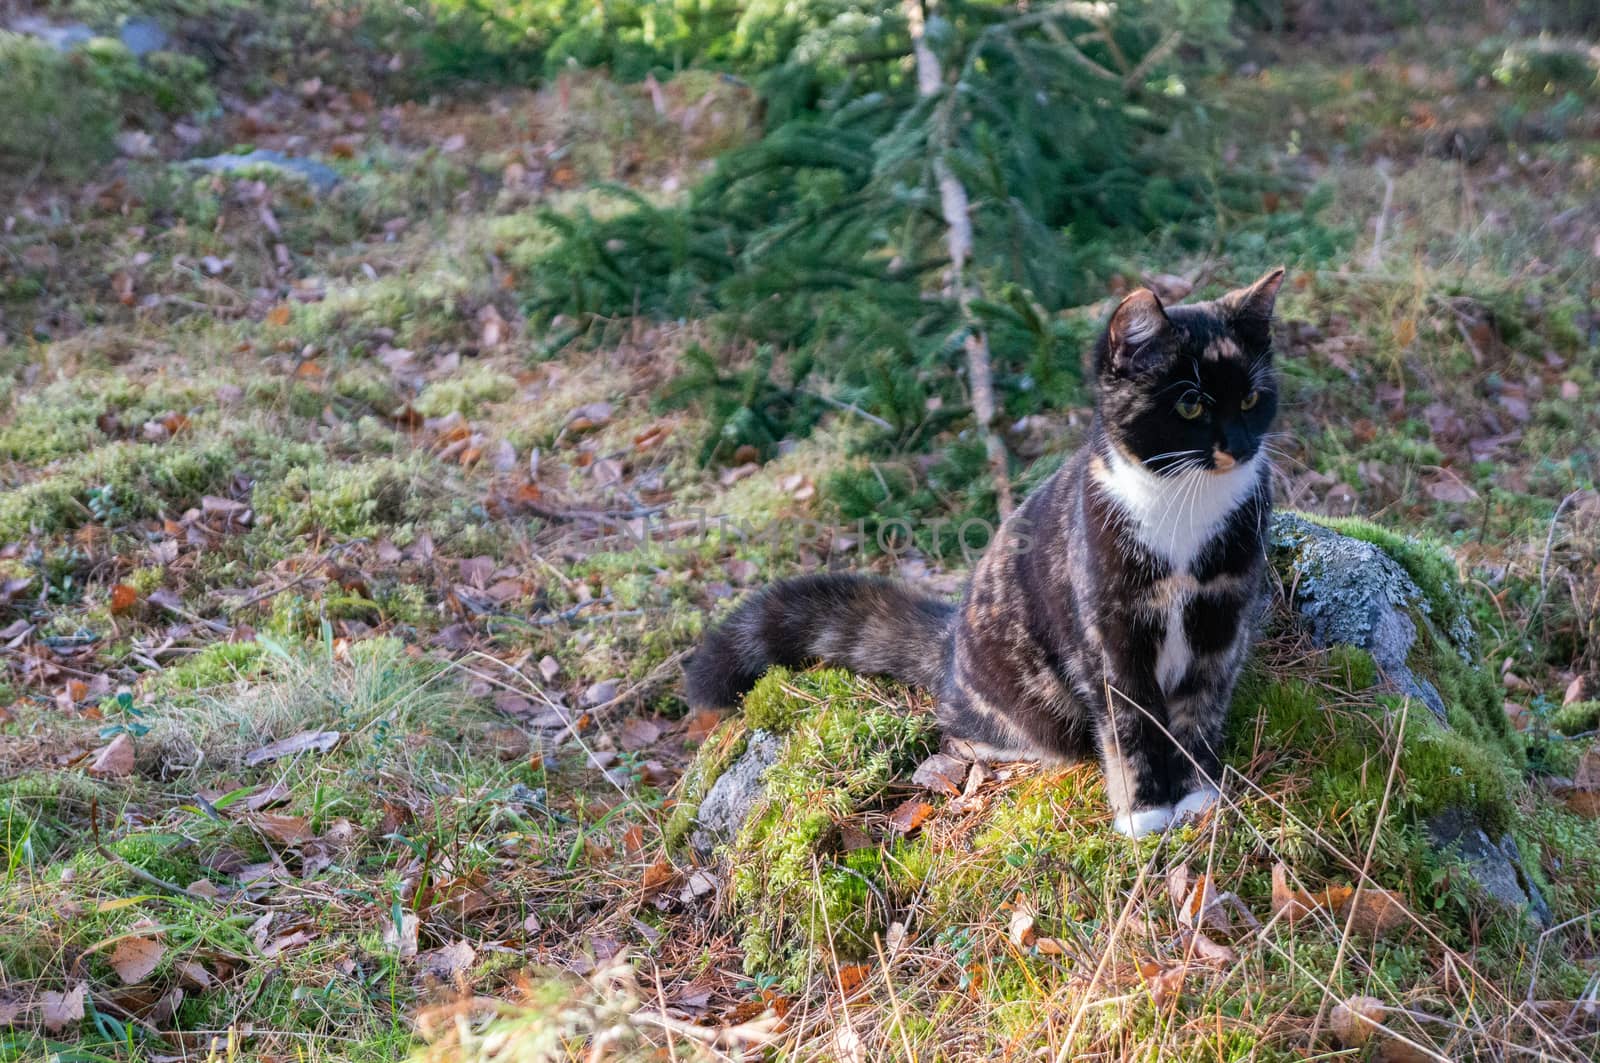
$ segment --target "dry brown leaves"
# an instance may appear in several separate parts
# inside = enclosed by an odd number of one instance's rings
[[[95,751],[87,769],[89,774],[101,778],[125,777],[133,773],[135,766],[135,751],[133,741],[127,733],[120,733],[105,746]]]
[[[1289,887],[1287,867],[1280,863],[1274,866],[1272,877],[1272,913],[1292,925],[1321,911],[1340,923],[1347,921],[1352,931],[1369,936],[1382,936],[1412,922],[1412,917],[1400,894],[1385,889],[1331,886],[1314,893]]]
[[[109,955],[108,961],[113,970],[124,985],[133,985],[141,982],[156,970],[166,951],[160,941],[152,937],[127,937],[118,942]]]
[[[1038,935],[1035,929],[1037,909],[1027,896],[1019,893],[1012,904],[1008,921],[1008,938],[1014,946],[1023,949],[1031,949],[1046,955],[1065,955],[1068,949],[1057,939]]]

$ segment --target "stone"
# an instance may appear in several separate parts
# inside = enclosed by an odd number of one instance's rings
[[[691,846],[703,853],[708,853],[717,846],[733,840],[762,791],[765,773],[777,760],[782,749],[782,738],[769,732],[757,730],[750,734],[744,753],[718,777],[700,804],[696,817],[696,828],[690,836]]]
[[[318,193],[327,193],[340,182],[340,175],[331,167],[315,160],[288,156],[276,150],[259,149],[243,154],[228,154],[188,159],[185,165],[215,173],[239,173],[268,168],[305,179]]]
[[[1448,712],[1438,689],[1427,679],[1414,673],[1407,661],[1419,635],[1416,618],[1426,619],[1433,610],[1424,593],[1399,563],[1376,545],[1350,537],[1290,512],[1275,512],[1269,536],[1274,549],[1291,555],[1293,607],[1307,624],[1313,642],[1321,648],[1340,642],[1369,652],[1392,690],[1413,697],[1427,705],[1442,723]],[[1458,646],[1471,635],[1471,631],[1449,633]]]
[[[71,51],[99,36],[90,26],[81,22],[57,24],[41,16],[31,15],[13,19],[6,28],[21,35],[33,37],[61,52]],[[170,43],[170,37],[164,28],[153,19],[135,16],[124,20],[115,38],[134,56],[140,57],[166,49]]]
[[[96,35],[90,27],[82,23],[56,24],[41,16],[24,16],[12,20],[7,28],[18,34],[35,38],[60,52],[67,52],[93,39]]]
[[[1453,849],[1460,858],[1484,895],[1494,902],[1511,911],[1524,911],[1546,929],[1552,924],[1552,914],[1541,893],[1523,869],[1519,850],[1509,833],[1495,843],[1470,813],[1457,809],[1450,809],[1434,817],[1427,825],[1429,839],[1441,849]]]
[[[170,39],[165,29],[154,20],[144,17],[131,17],[124,22],[119,31],[118,37],[122,44],[136,57],[142,57],[148,54],[167,49]]]

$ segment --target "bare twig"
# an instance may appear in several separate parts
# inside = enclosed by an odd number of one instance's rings
[[[1004,444],[992,425],[995,409],[991,360],[986,334],[971,308],[973,294],[966,283],[964,266],[972,251],[973,237],[967,191],[946,160],[952,119],[948,112],[954,97],[947,94],[941,115],[936,119],[938,132],[930,139],[933,172],[938,187],[950,261],[950,280],[967,332],[964,345],[974,417],[985,444],[991,474],[997,494],[997,508],[1003,519],[1014,509]],[[903,0],[916,63],[918,96],[930,100],[945,91],[941,62],[925,40],[924,10],[918,0]]]
[[[1379,213],[1376,220],[1373,246],[1369,253],[1366,265],[1368,269],[1375,272],[1380,269],[1382,260],[1382,251],[1389,213],[1391,208],[1394,191],[1394,180],[1388,172],[1386,165],[1380,165],[1380,171],[1385,183],[1385,189]]]

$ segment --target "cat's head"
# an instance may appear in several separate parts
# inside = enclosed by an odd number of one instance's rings
[[[1141,288],[1124,298],[1112,316],[1095,352],[1099,411],[1111,443],[1155,473],[1170,475],[1197,469],[1225,472],[1256,457],[1276,414],[1278,384],[1272,356],[1270,321],[1285,271],[1277,267],[1247,287],[1232,291],[1214,301],[1164,308],[1155,293]]]

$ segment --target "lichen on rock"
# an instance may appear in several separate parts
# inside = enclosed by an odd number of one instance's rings
[[[1306,621],[1314,643],[1323,647],[1342,643],[1369,652],[1390,684],[1399,692],[1420,699],[1444,722],[1449,711],[1437,687],[1425,676],[1417,674],[1409,663],[1420,634],[1419,625],[1431,624],[1436,608],[1402,565],[1374,543],[1346,535],[1294,513],[1281,512],[1274,515],[1270,541],[1279,561],[1285,563],[1295,611]],[[1473,645],[1471,626],[1449,633],[1459,650],[1466,653]]]

